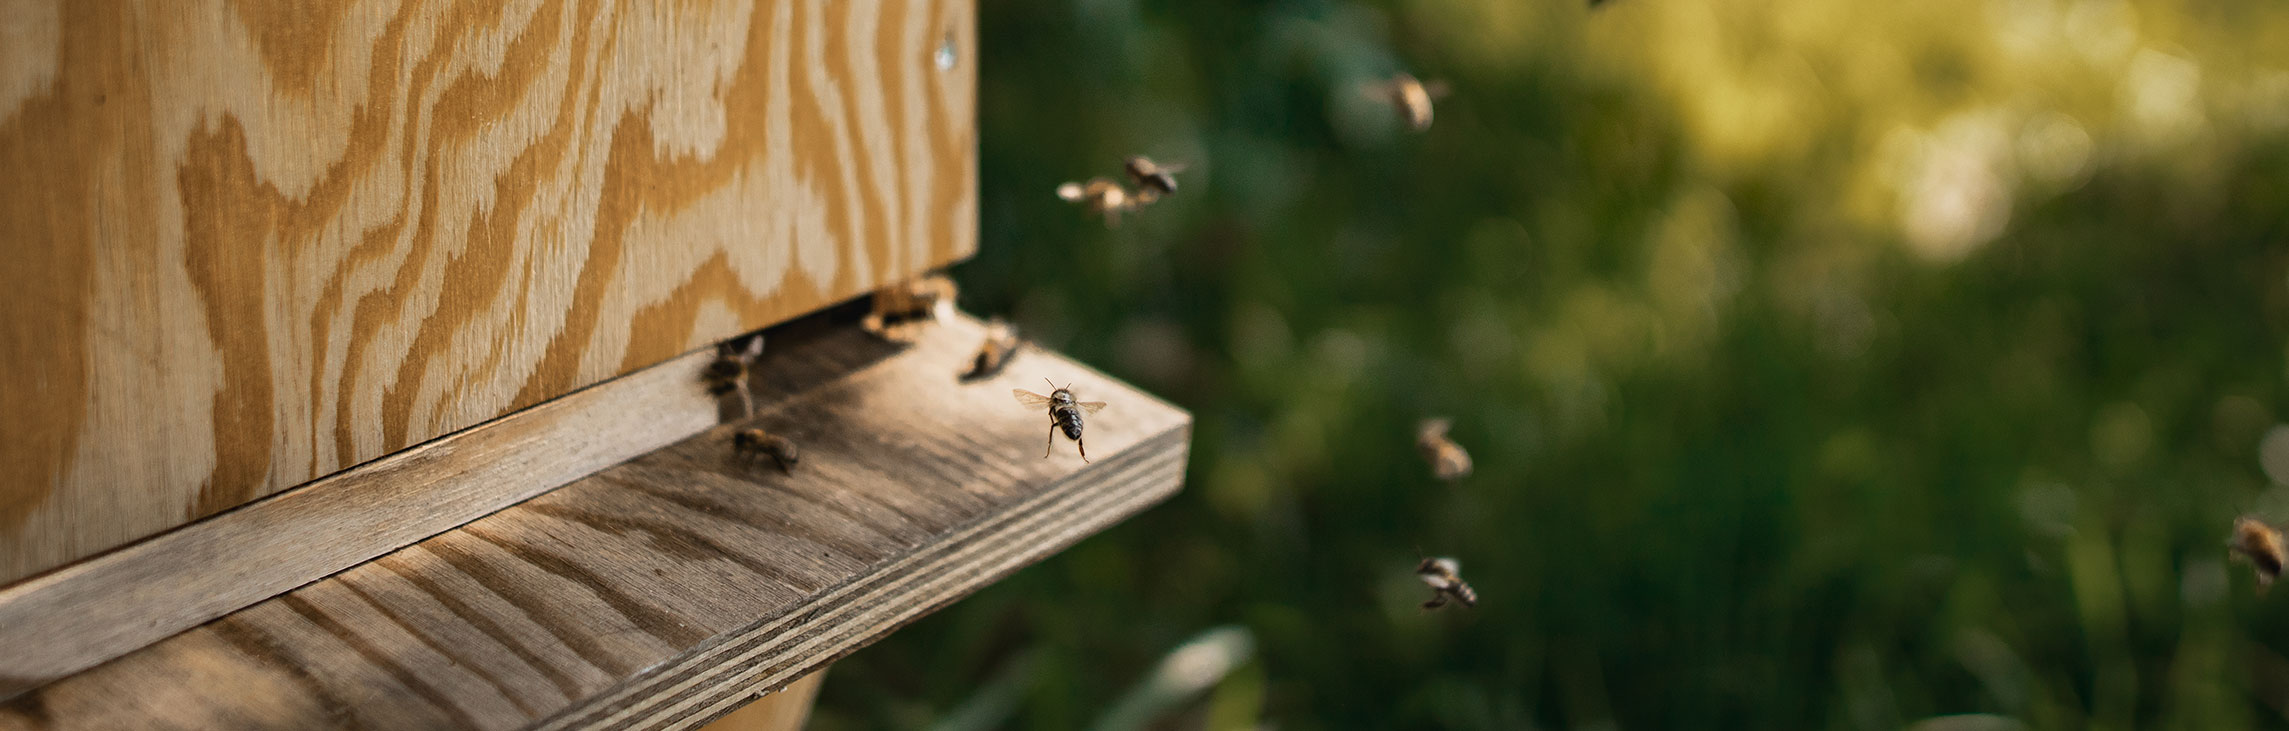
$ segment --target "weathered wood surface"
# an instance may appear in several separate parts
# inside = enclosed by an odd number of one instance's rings
[[[975,248],[974,77],[971,0],[507,0],[227,2],[220,0],[8,0],[0,10],[0,267],[0,409],[11,421],[0,447],[0,584],[47,570],[867,290],[965,256]],[[940,68],[938,49],[950,43],[956,62]]]
[[[706,721],[1172,493],[1181,480],[1190,427],[1185,413],[1058,356],[1028,349],[998,378],[964,384],[957,379],[981,330],[966,318],[929,332],[911,348],[884,344],[845,326],[797,348],[774,343],[756,374],[758,414],[748,423],[717,428],[0,704],[0,728],[228,727],[543,728],[685,727]],[[1065,441],[1050,459],[1040,457],[1047,416],[1019,406],[1009,392],[1047,377],[1112,404],[1087,426],[1094,464],[1084,464]],[[730,432],[748,424],[788,435],[802,444],[803,460],[792,475],[730,457]]]
[[[719,424],[720,403],[706,392],[699,373],[715,355],[711,347],[418,446],[0,590],[0,700],[88,667],[450,529]]]
[[[824,668],[799,678],[780,689],[737,708],[701,727],[700,731],[799,731],[807,720],[826,672]]]

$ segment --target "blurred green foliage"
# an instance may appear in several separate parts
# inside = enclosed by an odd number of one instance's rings
[[[981,71],[982,252],[958,269],[968,310],[1011,315],[1034,338],[1192,409],[1197,419],[1187,489],[1172,501],[929,618],[835,666],[814,727],[1073,729],[1093,724],[1188,638],[1222,624],[1246,631],[1254,656],[1157,722],[1167,728],[1980,728],[2281,727],[2289,705],[2289,598],[2262,599],[2222,549],[2230,519],[2245,511],[2289,519],[2289,373],[2289,6],[2278,2],[1614,0],[1597,10],[1558,0],[999,0],[980,4]],[[1123,154],[1191,161],[1181,192],[1109,230],[1049,193],[1059,181],[1115,174]],[[1357,88],[1399,69],[1453,84],[1429,133],[1413,135]],[[1410,447],[1415,420],[1450,414],[1478,472],[1458,485],[1436,484]],[[1456,556],[1484,599],[1476,611],[1419,612],[1416,551]]]

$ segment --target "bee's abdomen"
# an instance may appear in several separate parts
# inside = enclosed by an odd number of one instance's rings
[[[1076,409],[1060,412],[1058,424],[1069,439],[1078,440],[1082,438],[1083,427],[1082,416]]]

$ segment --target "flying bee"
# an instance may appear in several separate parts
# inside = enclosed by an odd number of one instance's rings
[[[1137,196],[1141,203],[1150,203],[1162,196],[1173,194],[1177,188],[1175,174],[1187,169],[1185,164],[1159,164],[1144,156],[1131,156],[1126,160],[1125,171],[1138,187]]]
[[[1433,120],[1433,101],[1447,96],[1449,89],[1445,82],[1437,81],[1425,83],[1402,71],[1385,82],[1367,85],[1365,92],[1370,96],[1393,105],[1409,128],[1417,132],[1429,130]]]
[[[989,378],[999,373],[1013,357],[1021,343],[1016,327],[997,317],[987,323],[984,339],[972,360],[969,370],[959,377],[966,382]]]
[[[2285,563],[2289,563],[2289,544],[2285,544],[2282,531],[2252,516],[2242,516],[2235,520],[2230,550],[2236,556],[2250,563],[2254,567],[2260,591],[2267,587],[2282,574]]]
[[[1424,610],[1435,610],[1445,606],[1451,601],[1459,602],[1465,608],[1474,608],[1477,600],[1476,592],[1459,576],[1459,563],[1452,558],[1425,558],[1418,565],[1415,572],[1418,578],[1433,590],[1433,596],[1421,605]]]
[[[1083,204],[1087,210],[1104,218],[1108,228],[1117,227],[1122,213],[1134,210],[1149,202],[1132,193],[1113,180],[1100,177],[1091,179],[1085,183],[1068,182],[1059,186],[1056,192],[1058,197],[1064,200]]]
[[[790,473],[800,460],[800,452],[794,442],[785,437],[767,432],[761,429],[750,428],[738,431],[733,438],[734,454],[750,462],[766,457],[772,459],[783,472]]]
[[[1450,419],[1442,418],[1424,419],[1417,427],[1416,447],[1424,459],[1431,464],[1433,475],[1441,480],[1450,482],[1469,476],[1473,469],[1473,463],[1467,451],[1448,436],[1452,423]]]
[[[884,339],[900,342],[910,342],[917,338],[921,329],[951,315],[959,289],[951,278],[941,274],[933,274],[878,289],[873,296],[871,312],[862,320],[862,328]]]
[[[764,337],[758,333],[725,341],[718,345],[716,358],[703,369],[702,378],[710,395],[716,397],[725,407],[736,407],[731,418],[743,418],[752,406],[746,375],[750,367],[763,352]]]
[[[1029,407],[1047,406],[1047,412],[1050,422],[1050,429],[1043,459],[1048,457],[1058,431],[1062,430],[1067,437],[1075,442],[1084,461],[1088,462],[1083,435],[1083,416],[1097,413],[1106,406],[1105,402],[1078,402],[1070,386],[1059,388],[1051,382],[1052,393],[1046,396],[1024,389],[1013,389],[1013,394],[1018,402]]]

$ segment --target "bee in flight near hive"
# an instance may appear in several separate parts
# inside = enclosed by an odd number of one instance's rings
[[[751,410],[752,400],[747,385],[747,374],[751,365],[757,360],[763,351],[764,339],[760,332],[725,341],[718,346],[716,358],[703,369],[702,379],[710,395],[715,397],[731,411],[730,418],[743,418]]]
[[[862,328],[876,336],[897,342],[911,342],[918,337],[921,329],[951,315],[959,289],[950,277],[939,274],[919,278],[880,289],[872,297],[872,311],[862,320]]]
[[[1428,131],[1434,118],[1433,105],[1435,100],[1445,97],[1449,91],[1446,83],[1437,81],[1425,83],[1402,71],[1388,81],[1369,85],[1364,89],[1369,96],[1393,105],[1409,128],[1417,132]]]
[[[2285,563],[2289,563],[2289,544],[2285,544],[2281,530],[2251,516],[2243,516],[2236,519],[2230,549],[2232,553],[2253,565],[2260,590],[2264,589],[2281,575]]]
[[[733,438],[734,453],[741,458],[750,462],[767,457],[773,460],[782,472],[790,473],[800,460],[800,453],[795,443],[785,437],[769,433],[761,429],[750,428],[738,431]]]
[[[1089,179],[1086,183],[1070,182],[1060,185],[1056,191],[1057,197],[1070,202],[1081,203],[1089,211],[1104,218],[1108,228],[1117,227],[1121,216],[1125,212],[1135,210],[1147,202],[1112,180],[1101,177]]]
[[[1450,438],[1448,433],[1452,425],[1451,420],[1444,418],[1424,419],[1418,426],[1416,444],[1418,450],[1426,461],[1430,463],[1433,473],[1438,479],[1450,482],[1471,475],[1473,464],[1468,452]]]
[[[1083,435],[1083,416],[1097,413],[1106,406],[1105,402],[1079,402],[1070,387],[1056,388],[1052,382],[1053,392],[1046,396],[1024,389],[1012,389],[1018,402],[1029,407],[1046,406],[1051,425],[1043,459],[1048,457],[1058,431],[1062,430],[1068,438],[1075,441],[1083,460],[1088,462]]]
[[[1129,157],[1125,165],[1125,171],[1138,186],[1137,193],[1140,203],[1148,204],[1165,195],[1171,195],[1177,190],[1176,174],[1186,169],[1185,164],[1160,164],[1142,155]]]
[[[983,341],[973,357],[969,369],[960,376],[961,380],[971,381],[989,378],[1001,372],[1021,345],[1015,326],[997,317],[987,324]]]
[[[1452,558],[1424,558],[1416,568],[1416,576],[1432,589],[1433,595],[1421,605],[1424,610],[1434,610],[1444,607],[1451,601],[1458,602],[1466,608],[1474,608],[1477,600],[1476,592],[1459,576],[1459,563]]]

